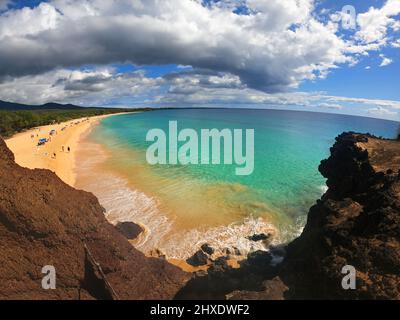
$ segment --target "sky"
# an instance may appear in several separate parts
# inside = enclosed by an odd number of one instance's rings
[[[72,103],[84,106],[125,107],[215,107],[288,109],[349,114],[400,121],[400,0],[158,0],[47,0],[0,0],[0,100],[31,104],[40,104],[48,102]]]

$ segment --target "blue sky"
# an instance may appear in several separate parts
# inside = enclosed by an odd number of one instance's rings
[[[399,85],[400,77],[400,51],[397,49],[389,48],[381,51],[387,56],[393,59],[393,63],[387,67],[379,67],[381,59],[377,53],[372,54],[357,65],[353,67],[344,66],[332,71],[329,76],[325,79],[317,81],[306,81],[301,85],[300,90],[309,91],[325,91],[332,95],[342,95],[352,97],[362,97],[372,99],[381,99],[400,100],[400,89]],[[369,65],[370,69],[366,69]]]
[[[32,8],[38,6],[41,2],[45,2],[46,1],[36,0],[20,0],[18,1],[14,1],[10,2],[9,7],[10,8],[15,9],[19,9],[24,7],[28,7]]]
[[[346,66],[332,71],[328,78],[324,80],[316,82],[306,82],[301,86],[301,90],[310,91],[325,91],[332,95],[339,95],[353,97],[362,97],[372,99],[381,99],[400,100],[400,87],[396,84],[400,79],[400,50],[389,46],[377,52],[372,52],[369,56],[364,58],[359,64],[353,67]],[[330,9],[334,11],[340,11],[345,5],[353,5],[359,13],[366,12],[371,7],[381,8],[385,2],[381,0],[337,0],[335,1],[320,1],[319,8],[324,9]],[[394,61],[390,66],[385,68],[379,67],[382,59],[378,56],[383,53]],[[389,32],[388,36],[393,37],[398,39],[400,36],[398,32]],[[370,66],[370,70],[365,68]]]
[[[20,1],[0,0],[0,99],[28,103],[42,103],[52,101],[97,106],[167,106],[283,108],[352,114],[398,120],[400,108],[399,76],[400,72],[400,9],[397,0],[367,0],[363,1],[303,0],[298,1],[220,0],[190,1],[166,0],[160,3],[154,0],[143,1],[138,7],[139,0],[120,0],[111,7],[109,2],[97,0],[78,1],[54,0],[47,1],[25,0]],[[356,27],[350,30],[343,28],[343,21],[349,18],[341,13],[343,6],[354,6]]]

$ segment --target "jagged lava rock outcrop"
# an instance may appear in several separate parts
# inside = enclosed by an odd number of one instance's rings
[[[64,183],[53,173],[47,170],[29,170],[15,164],[13,155],[0,137],[0,295],[0,299],[99,299],[109,297],[110,287],[118,299],[171,299],[189,278],[188,274],[160,259],[146,257],[132,246],[104,217],[104,210],[92,194],[74,189]],[[42,275],[41,270],[44,265],[53,265],[56,270],[56,290],[44,290],[41,285]],[[101,268],[101,275],[93,270],[93,259]],[[92,259],[91,265],[87,250]]]
[[[328,191],[310,210],[307,223],[302,235],[288,246],[287,255],[280,276],[290,290],[284,294],[286,298],[341,299],[400,299],[400,141],[384,140],[371,136],[352,133],[344,133],[337,138],[329,159],[322,161],[319,170],[327,179]],[[343,290],[341,282],[344,275],[340,272],[345,265],[354,266],[357,271],[357,281],[356,290]]]
[[[198,276],[192,280],[177,295],[178,299],[197,298],[225,298],[234,300],[327,299],[400,299],[400,141],[378,139],[372,136],[352,133],[344,133],[337,138],[329,159],[322,161],[319,170],[327,179],[328,191],[309,211],[307,223],[301,236],[285,247],[286,255],[282,264],[275,266],[270,264],[274,255],[282,255],[284,246],[270,247],[270,252],[261,251],[250,254],[247,260],[243,261],[240,270],[212,265],[208,274]],[[350,265],[356,268],[356,290],[344,290],[341,284],[344,276],[341,272],[345,265]]]

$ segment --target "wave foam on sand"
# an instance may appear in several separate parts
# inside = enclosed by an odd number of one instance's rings
[[[131,189],[123,179],[105,174],[91,186],[87,185],[93,191],[106,211],[106,218],[113,224],[120,222],[133,222],[145,227],[145,236],[135,243],[135,247],[147,254],[157,248],[170,259],[187,259],[197,251],[202,244],[207,243],[215,249],[217,254],[222,254],[228,249],[233,252],[237,250],[243,255],[255,250],[266,250],[265,244],[252,241],[246,238],[256,234],[264,233],[274,235],[274,243],[277,242],[277,231],[275,227],[260,218],[247,218],[242,222],[229,225],[210,228],[186,230],[181,232],[173,230],[173,221],[165,216],[158,208],[159,206],[157,200],[139,191]]]

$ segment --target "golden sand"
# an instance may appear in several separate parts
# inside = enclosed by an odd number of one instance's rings
[[[43,126],[19,133],[5,141],[7,145],[15,155],[15,160],[20,166],[32,169],[38,168],[43,169],[48,169],[56,173],[63,181],[71,186],[75,186],[76,180],[75,166],[76,164],[76,154],[80,140],[91,131],[94,126],[101,119],[106,117],[116,114],[77,119],[58,124]],[[46,138],[50,140],[43,146],[38,146],[38,140],[41,138]],[[55,130],[55,135],[50,135],[50,130]],[[68,153],[68,146],[70,150]]]

